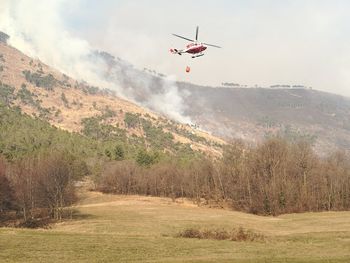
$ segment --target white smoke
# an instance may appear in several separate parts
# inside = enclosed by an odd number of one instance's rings
[[[119,96],[126,98],[178,121],[189,123],[190,121],[189,117],[184,116],[185,106],[183,100],[183,94],[179,91],[173,78],[162,78],[160,90],[155,91],[151,86],[150,77],[144,74],[135,75],[135,70],[129,67],[118,72],[115,72],[115,78],[106,78],[105,74],[108,66],[104,60],[95,56],[95,51],[86,40],[74,36],[65,28],[62,16],[62,12],[68,9],[74,5],[81,5],[82,1],[56,0],[0,0],[0,30],[10,35],[9,44],[20,50],[26,54],[32,57],[38,58],[45,63],[79,80],[85,80],[90,84],[98,86],[102,88],[108,88],[116,91]],[[125,81],[121,81],[120,78],[129,78],[131,77],[138,80],[139,85],[134,85],[128,86]],[[143,94],[143,100],[138,100],[138,94]],[[141,52],[148,52],[144,50]]]
[[[191,119],[187,116],[184,116],[183,112],[185,111],[185,106],[183,102],[183,97],[190,95],[183,92],[179,92],[178,88],[175,83],[175,81],[172,77],[168,77],[161,80],[161,85],[162,89],[161,92],[157,93],[152,92],[152,90],[149,90],[148,94],[152,94],[146,102],[145,100],[145,106],[152,109],[157,110],[161,109],[162,112],[166,113],[171,118],[179,121],[183,123],[191,123]],[[157,105],[157,108],[154,108],[154,105]]]

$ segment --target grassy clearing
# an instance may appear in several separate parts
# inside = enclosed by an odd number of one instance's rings
[[[4,228],[0,230],[0,262],[350,262],[350,212],[313,213],[284,215],[279,217],[263,217],[224,210],[197,207],[186,201],[173,203],[170,199],[133,196],[116,196],[90,192],[84,193],[82,202],[76,208],[77,214],[74,220],[57,224],[48,230],[35,230]],[[238,229],[240,226],[267,237],[264,242],[238,242],[227,240],[217,240],[174,237],[180,232],[190,228],[213,229]]]

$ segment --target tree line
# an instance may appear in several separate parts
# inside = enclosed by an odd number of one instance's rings
[[[290,143],[280,138],[271,138],[257,146],[252,146],[240,141],[236,141],[226,146],[222,158],[217,160],[204,158],[185,160],[176,157],[160,160],[155,159],[151,162],[144,162],[144,157],[137,159],[105,161],[102,169],[95,173],[94,178],[98,190],[108,193],[121,194],[134,194],[179,198],[188,198],[199,204],[228,206],[232,209],[262,215],[276,215],[296,212],[350,210],[350,158],[345,152],[335,152],[326,157],[320,157],[312,149],[311,145],[305,142]],[[59,220],[71,215],[72,211],[68,209],[76,200],[74,183],[83,176],[92,173],[86,164],[67,152],[46,150],[40,153],[9,161],[0,156],[0,224],[10,225],[33,226],[53,220]]]
[[[51,152],[21,159],[14,162],[7,162],[2,156],[0,159],[0,223],[16,226],[23,226],[34,227],[45,224],[53,220],[61,220],[63,217],[68,216],[71,211],[67,209],[76,199],[74,188],[75,164],[70,156],[65,153]]]
[[[189,198],[199,203],[212,203],[229,206],[233,209],[256,214],[267,215],[278,215],[284,213],[288,213],[312,211],[323,211],[346,210],[350,209],[350,157],[344,152],[335,152],[326,157],[321,157],[316,154],[309,143],[302,141],[291,143],[281,138],[271,138],[257,146],[251,146],[241,141],[236,141],[226,146],[222,159],[216,160],[201,158],[183,163],[174,159],[153,164],[149,166],[141,166],[131,160],[107,163],[100,176],[96,178],[96,183],[99,190],[109,193],[122,194],[137,194],[170,197],[174,199],[182,197]]]

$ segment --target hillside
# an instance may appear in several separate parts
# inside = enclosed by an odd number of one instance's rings
[[[134,141],[147,148],[151,147],[163,151],[175,152],[179,150],[189,149],[211,155],[217,156],[221,154],[221,147],[223,141],[208,134],[194,129],[187,125],[180,124],[165,117],[116,96],[113,91],[91,86],[84,82],[79,82],[35,59],[30,58],[14,48],[9,46],[4,43],[0,43],[0,79],[1,83],[0,92],[0,100],[13,108],[18,108],[24,113],[44,120],[55,126],[71,132],[77,132],[93,137],[101,138],[117,134],[120,138],[124,136],[125,140]]]
[[[19,91],[23,98],[14,100],[11,104],[19,106],[24,112],[44,118],[56,126],[71,131],[80,132],[84,129],[83,119],[101,117],[99,121],[104,124],[115,126],[127,132],[128,136],[137,136],[141,138],[146,134],[142,123],[129,125],[125,121],[126,116],[134,118],[130,113],[147,120],[166,133],[171,133],[174,141],[191,145],[192,149],[217,155],[221,153],[220,145],[233,138],[240,138],[255,143],[260,142],[266,137],[278,135],[291,140],[305,139],[314,145],[315,150],[322,155],[337,149],[350,150],[350,99],[342,96],[304,88],[274,89],[258,88],[206,87],[187,83],[170,81],[164,75],[148,69],[140,70],[120,58],[116,58],[106,52],[95,52],[92,57],[104,61],[106,67],[103,78],[108,82],[124,88],[124,96],[133,100],[135,103],[119,98],[110,90],[101,90],[84,82],[79,82],[51,68],[37,60],[33,60],[15,49],[0,42],[1,65],[0,76],[3,83],[15,88],[15,93]],[[175,108],[183,121],[192,123],[181,125],[163,116],[160,112],[173,113]],[[32,102],[24,97],[29,95],[26,89],[35,95]],[[168,101],[175,94],[177,102]],[[38,85],[49,86],[37,88]],[[25,90],[21,85],[25,83]]]
[[[183,115],[190,119],[193,126],[200,130],[205,130],[228,141],[233,138],[239,138],[253,142],[260,142],[265,138],[276,134],[291,140],[305,139],[313,144],[318,153],[324,154],[337,149],[350,150],[350,99],[342,96],[296,86],[291,88],[281,88],[277,89],[267,88],[247,88],[213,87],[200,86],[182,82],[170,83],[182,102],[179,106],[183,111]],[[153,104],[149,105],[149,98],[157,94],[162,94],[166,99],[166,93],[169,85],[164,84],[169,77],[150,69],[139,70],[128,63],[105,52],[101,52],[97,54],[108,63],[108,70],[105,75],[108,81],[127,87],[131,97],[139,103],[157,111],[161,110]]]
[[[313,143],[318,152],[326,152],[337,148],[350,150],[350,99],[341,96],[310,89],[275,89],[253,88],[215,88],[198,86],[186,83],[179,83],[180,89],[190,90],[191,94],[185,99],[187,104],[191,105],[186,113],[202,128],[224,138],[233,137],[256,141],[272,134],[279,134],[292,140],[302,136]]]
[[[181,107],[184,116],[190,119],[194,128],[207,131],[226,140],[234,138],[239,138],[256,143],[269,136],[278,135],[294,141],[301,138],[305,139],[313,144],[318,153],[324,154],[337,149],[350,150],[350,99],[342,96],[310,89],[300,86],[294,86],[290,88],[281,87],[277,89],[269,88],[248,88],[214,87],[200,86],[183,82],[177,82],[172,84],[182,100]],[[151,69],[138,70],[128,63],[105,52],[98,54],[103,57],[109,66],[108,72],[106,74],[108,80],[128,87],[133,98],[138,102],[151,108],[155,105],[147,105],[148,99],[152,94],[165,93],[168,86],[163,84],[167,77]]]

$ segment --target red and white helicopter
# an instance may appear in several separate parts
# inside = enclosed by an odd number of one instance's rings
[[[198,36],[199,28],[197,25],[195,40],[190,39],[176,34],[172,34],[175,36],[192,42],[193,43],[188,44],[185,49],[179,50],[174,48],[170,49],[170,52],[174,54],[182,55],[183,53],[187,53],[192,54],[192,58],[196,58],[204,55],[203,51],[205,51],[206,50],[208,46],[217,48],[221,48],[220,46],[204,43],[202,43],[198,41]]]

